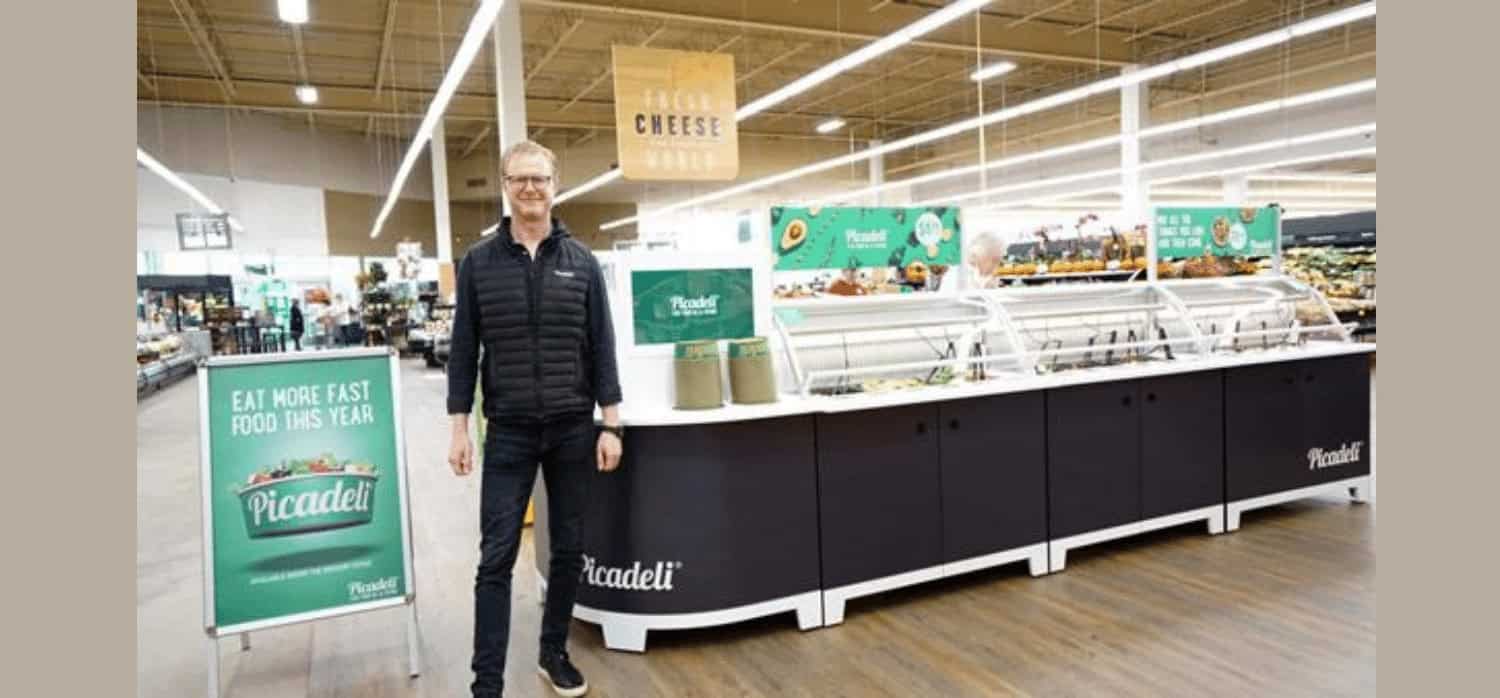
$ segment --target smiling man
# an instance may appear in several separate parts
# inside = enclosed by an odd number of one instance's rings
[[[508,147],[501,160],[505,196],[514,215],[502,219],[495,234],[472,247],[460,262],[448,374],[448,406],[453,434],[448,461],[457,476],[467,476],[474,468],[474,448],[468,433],[476,382],[480,382],[487,425],[481,491],[481,555],[475,582],[474,697],[501,696],[508,643],[512,575],[524,515],[539,462],[546,484],[551,558],[541,631],[538,670],[561,696],[581,696],[588,684],[569,658],[565,646],[583,564],[582,541],[584,512],[593,468],[606,473],[618,467],[624,437],[617,412],[621,396],[606,289],[597,259],[550,214],[556,183],[556,160],[551,150],[529,140]],[[594,404],[601,406],[603,427],[594,427]]]

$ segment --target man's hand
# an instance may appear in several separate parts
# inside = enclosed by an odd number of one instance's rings
[[[472,472],[474,464],[474,448],[469,436],[467,415],[454,417],[448,462],[456,476],[465,476]]]
[[[622,452],[622,445],[620,439],[615,434],[601,431],[596,446],[596,459],[598,471],[609,472],[613,471],[618,467]]]

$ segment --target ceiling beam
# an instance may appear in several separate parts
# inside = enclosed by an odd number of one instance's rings
[[[606,68],[585,87],[577,93],[561,107],[558,111],[566,111],[601,84],[612,74],[612,66]],[[667,30],[666,24],[662,24],[655,29],[643,40],[637,46],[646,47],[658,38]]]
[[[583,145],[593,140],[598,136],[599,130],[591,130],[572,143],[570,147],[575,147]]]
[[[184,25],[195,47],[208,66],[210,71],[218,81],[226,99],[232,102],[237,95],[229,70],[221,58],[213,36],[209,33],[191,0],[168,0]]]
[[[895,0],[880,0],[869,7],[867,11],[869,13],[874,13],[879,11],[890,5]]]
[[[1047,6],[1010,22],[1006,26],[1007,29],[1013,29],[1042,16],[1063,8],[1076,2],[1078,0],[1063,0],[1052,5]]]
[[[875,35],[778,23],[626,7],[612,4],[592,4],[575,0],[521,0],[526,5],[618,16],[648,18],[657,20],[729,26],[781,35],[796,34],[815,37],[872,42],[884,37]],[[1093,55],[1081,55],[986,46],[978,49],[985,54],[1082,64],[1090,66],[1123,67],[1132,61],[1104,59]],[[909,43],[910,46],[972,55],[977,50],[974,45],[925,40],[916,40]]]
[[[550,47],[531,69],[526,72],[524,81],[528,82],[540,72],[556,55],[562,48],[564,43],[580,28],[584,21],[581,16],[571,22],[560,34],[555,37]]]
[[[800,43],[787,50],[756,68],[744,74],[737,77],[737,83],[744,83],[764,71],[775,66],[780,63],[811,47],[811,43]]]
[[[146,77],[144,73],[138,68],[137,73],[138,80],[145,88],[153,93],[157,93],[158,89],[154,81]]]
[[[1138,40],[1177,26],[1204,18],[1225,10],[1246,4],[1249,0],[1217,0],[1206,10],[1183,17],[1178,18],[1131,35],[1122,40],[1127,43],[1133,42]]]
[[[1239,32],[1252,32],[1267,25],[1281,26],[1290,19],[1287,11],[1275,10],[1246,21],[1237,23],[1229,27],[1209,34],[1192,37],[1165,45],[1147,52],[1141,57],[1143,63],[1156,56],[1166,53],[1185,49],[1192,46],[1201,46],[1227,35]],[[1314,1],[1300,3],[1296,10],[1298,19],[1321,7],[1340,4],[1345,0],[1312,0]]]
[[[716,47],[713,51],[715,53],[722,53],[735,45],[745,38],[742,32],[733,36]]]
[[[296,105],[246,104],[227,105],[221,102],[200,102],[176,100],[138,99],[138,104],[147,104],[158,107],[249,110],[278,114],[299,115],[308,112],[324,116],[357,118],[368,117],[384,121],[391,120],[416,121],[425,117],[424,113],[379,112],[367,109],[354,109]],[[617,125],[613,122],[570,121],[528,118],[528,126],[562,129],[603,131],[614,131]],[[843,142],[848,139],[840,135],[829,135],[801,133],[739,130],[739,135],[750,138],[831,141]],[[496,118],[492,115],[447,113],[444,118],[450,121],[493,124]]]
[[[973,72],[971,67],[964,68],[931,80],[923,81],[907,89],[885,95],[865,103],[858,105],[847,110],[849,114],[854,114],[888,101],[900,98],[967,75]]]
[[[1097,27],[1101,27],[1107,23],[1124,17],[1160,4],[1166,0],[1147,0],[1142,3],[1134,5],[1105,17],[1099,18],[1084,25],[1067,31],[1065,35],[1071,36]]]
[[[492,131],[493,125],[487,123],[481,130],[466,146],[459,156],[459,160],[466,159],[483,142]]]
[[[374,91],[377,99],[383,89],[389,62],[389,54],[392,42],[392,36],[395,26],[397,0],[387,0],[382,36],[377,57],[377,67],[374,79]]]

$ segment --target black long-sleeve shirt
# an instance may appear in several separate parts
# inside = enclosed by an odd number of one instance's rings
[[[495,233],[495,237],[471,248],[460,262],[456,282],[456,309],[452,328],[448,375],[449,386],[447,405],[449,415],[471,413],[480,362],[489,358],[481,357],[479,297],[475,280],[476,266],[472,256],[494,252],[487,245],[512,245],[507,218]],[[590,392],[595,402],[604,408],[622,401],[615,350],[615,342],[605,279],[597,259],[590,252],[587,256],[587,273],[591,276],[586,301],[588,340],[585,344],[588,354],[584,359],[589,368]],[[560,224],[554,224],[554,235],[566,238],[567,234]],[[496,399],[486,393],[486,404]]]

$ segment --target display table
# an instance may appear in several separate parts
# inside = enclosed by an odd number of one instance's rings
[[[647,630],[704,627],[794,611],[803,630],[843,622],[847,600],[926,581],[1024,560],[1033,576],[1063,570],[1070,549],[1194,521],[1215,534],[1239,528],[1242,512],[1298,498],[1346,492],[1362,500],[1370,478],[1369,344],[1313,341],[1305,344],[1028,375],[878,394],[798,397],[789,394],[773,404],[690,412],[662,408],[623,411],[628,430],[621,469],[594,478],[585,541],[585,571],[575,616],[602,626],[608,648],[643,652]],[[547,568],[547,506],[539,479],[536,535],[538,576]]]

